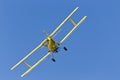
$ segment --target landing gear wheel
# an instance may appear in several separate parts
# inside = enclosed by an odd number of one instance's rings
[[[56,62],[56,60],[54,58],[50,59],[54,62]]]
[[[69,50],[65,47],[62,48],[66,51]]]

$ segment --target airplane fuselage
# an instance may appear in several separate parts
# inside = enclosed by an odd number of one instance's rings
[[[49,50],[53,52],[57,52],[58,46],[58,44],[53,38],[49,37],[47,39],[47,46]]]

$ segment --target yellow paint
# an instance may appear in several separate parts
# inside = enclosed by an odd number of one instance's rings
[[[57,46],[56,47],[56,42],[50,37],[47,38],[48,42],[47,46],[50,51],[54,52],[54,51]]]

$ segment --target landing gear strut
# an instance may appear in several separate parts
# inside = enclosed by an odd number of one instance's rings
[[[52,59],[50,59],[54,62],[56,62],[56,61],[53,54],[52,55]]]

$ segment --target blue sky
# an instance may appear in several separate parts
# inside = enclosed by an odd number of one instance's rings
[[[0,80],[34,80],[32,79],[40,80],[77,80],[120,80],[120,25],[120,21],[119,23],[120,15],[120,9],[119,0],[85,0],[18,0],[0,0]],[[63,46],[65,45],[69,50],[66,52],[62,50],[57,54],[54,55],[57,61],[55,64],[51,60],[50,56],[23,78],[19,76],[28,68],[23,64],[22,64],[14,70],[10,72],[10,68],[18,62],[22,58],[42,41],[46,37],[43,32],[44,31],[51,33],[68,15],[73,9],[78,6],[79,7],[78,11],[74,14],[72,18],[77,22],[85,15],[89,16],[72,35],[64,42]],[[47,49],[42,48],[37,51],[34,55],[27,60],[28,63],[32,64],[45,54],[47,51]],[[63,35],[65,29],[70,29],[72,25],[71,26],[68,21],[64,26],[65,28],[60,30],[60,31],[56,37],[56,39],[60,39]]]

